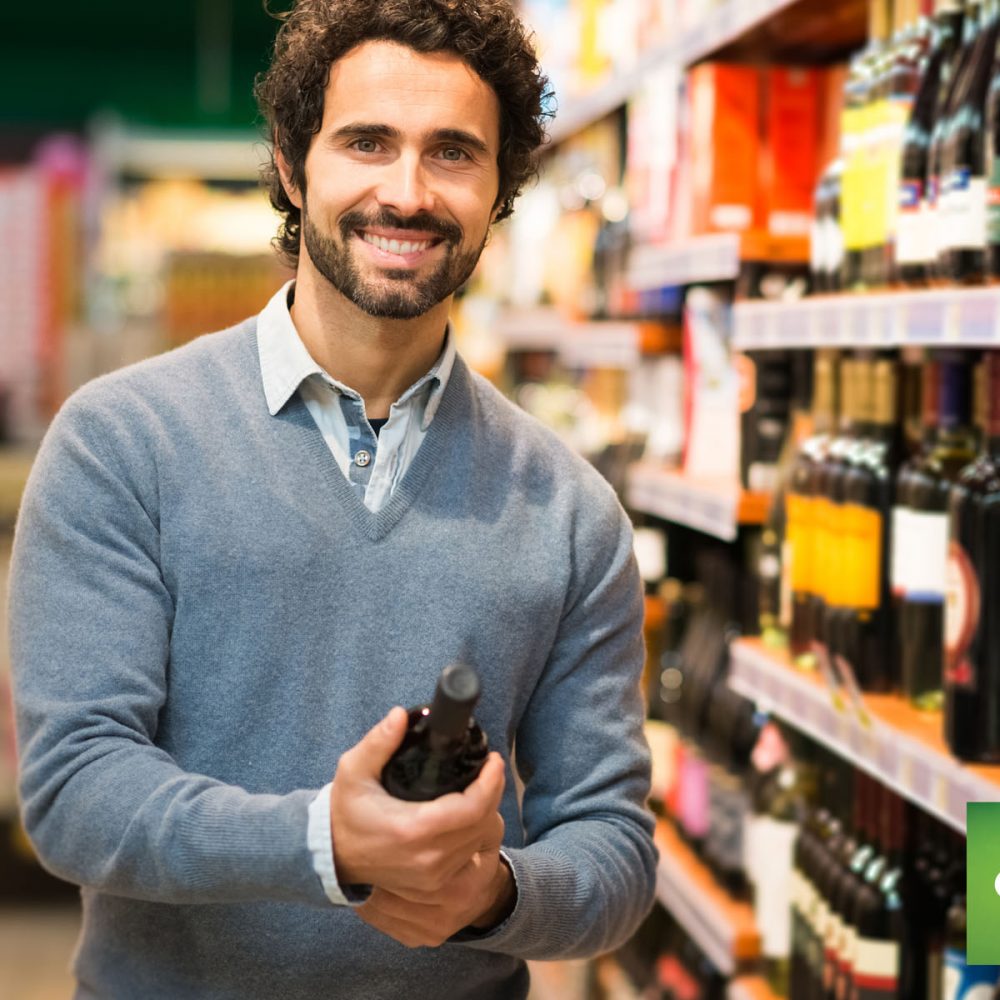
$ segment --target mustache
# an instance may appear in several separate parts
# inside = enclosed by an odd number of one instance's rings
[[[378,227],[415,230],[433,233],[454,244],[462,239],[462,230],[457,225],[434,217],[428,214],[420,214],[406,218],[389,211],[383,210],[370,216],[360,212],[349,212],[340,218],[340,230],[345,238],[349,237],[354,230]]]

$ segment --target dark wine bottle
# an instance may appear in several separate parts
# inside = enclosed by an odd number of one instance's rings
[[[941,181],[947,202],[947,228],[940,256],[940,269],[944,279],[957,283],[982,283],[986,277],[987,212],[984,119],[986,96],[993,66],[1000,15],[997,0],[990,0],[984,7],[979,29],[969,56],[968,66],[957,94],[943,159],[950,165],[949,175]]]
[[[854,919],[857,932],[852,969],[852,995],[872,1000],[883,997],[887,1000],[895,1000],[902,995],[898,990],[901,961],[901,948],[892,914],[897,911],[895,889],[900,877],[906,846],[906,805],[900,798],[885,788],[880,788],[880,850],[869,862],[864,872],[863,881],[854,903]]]
[[[928,244],[926,190],[931,139],[940,92],[942,72],[949,62],[959,42],[962,16],[959,0],[937,0],[930,51],[924,63],[920,85],[904,132],[900,179],[895,257],[895,276],[897,281],[908,286],[921,286],[927,283]]]
[[[938,279],[938,253],[944,224],[943,183],[949,170],[944,160],[946,139],[951,120],[951,110],[964,62],[967,44],[971,44],[970,35],[974,37],[978,22],[978,3],[968,6],[962,17],[960,35],[942,63],[928,158],[925,213],[926,252],[925,271],[928,281]]]
[[[456,663],[445,667],[439,678],[432,703],[410,708],[407,731],[400,746],[383,769],[382,784],[395,797],[411,801],[426,801],[451,792],[461,792],[477,777],[488,755],[488,743],[485,733],[471,716],[480,695],[480,683],[476,672],[466,664]]]
[[[1000,385],[1000,352],[990,351],[981,366],[982,388],[980,394],[985,447],[975,462],[961,472],[949,498],[949,545],[945,615],[945,738],[953,754],[964,760],[997,763],[1000,757],[1000,621],[991,611],[996,605],[1000,580]]]
[[[815,637],[813,608],[816,578],[819,570],[819,559],[816,517],[818,496],[816,492],[819,465],[824,461],[832,441],[836,414],[836,359],[830,351],[817,352],[814,369],[813,420],[814,432],[802,445],[793,465],[785,498],[785,552],[782,557],[790,564],[788,570],[791,592],[791,621],[789,633],[789,650],[796,663],[804,668],[815,665],[812,642]]]
[[[855,577],[852,613],[845,625],[845,650],[854,679],[862,690],[883,693],[899,687],[894,668],[896,636],[889,567],[891,515],[895,497],[895,481],[901,454],[901,440],[898,416],[898,380],[896,362],[882,358],[872,365],[872,408],[865,432],[866,441],[846,478],[846,519],[849,532],[846,541],[852,554],[852,567]]]
[[[899,606],[899,627],[903,692],[917,708],[935,710],[943,706],[944,609],[948,547],[948,500],[950,489],[960,473],[975,457],[975,439],[971,424],[971,368],[968,356],[958,352],[941,355],[939,366],[938,441],[924,461],[910,471],[905,493],[905,537],[896,539],[896,549],[902,553],[905,596]]]

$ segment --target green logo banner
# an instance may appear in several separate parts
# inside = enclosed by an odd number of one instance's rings
[[[968,802],[967,810],[967,960],[970,965],[1000,965],[1000,802]]]

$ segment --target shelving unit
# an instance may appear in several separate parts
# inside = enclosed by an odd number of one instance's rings
[[[716,882],[709,871],[688,848],[669,824],[662,820],[657,826],[655,837],[660,854],[657,876],[657,899],[677,920],[723,975],[731,975],[742,963],[755,961],[760,955],[760,936],[749,904],[734,901]]]
[[[616,321],[576,321],[565,318],[552,308],[527,311],[514,311],[503,314],[492,330],[508,351],[552,351],[568,367],[607,367],[629,369],[635,366],[643,354],[653,354],[680,350],[680,330],[664,324]]]
[[[666,62],[689,66],[711,57],[732,58],[750,55],[801,62],[845,52],[860,45],[865,37],[865,0],[840,0],[832,4],[823,0],[725,0],[704,21],[674,41],[644,54],[634,67],[609,79],[589,93],[569,99],[558,111],[550,130],[552,143],[558,143],[604,117],[628,101],[649,71]]]
[[[630,469],[627,478],[627,502],[632,509],[692,528],[726,541],[735,540],[740,525],[762,524],[766,518],[769,495],[741,490],[737,483],[695,481],[676,471],[667,470],[653,464],[639,462]]]
[[[734,347],[741,350],[827,347],[836,348],[885,348],[907,346],[940,347],[1000,347],[1000,288],[983,287],[872,294],[816,296],[796,302],[738,302],[733,309]]]
[[[943,740],[941,713],[925,713],[912,708],[902,697],[865,694],[857,704],[840,692],[831,690],[817,673],[795,669],[786,654],[773,650],[756,639],[742,639],[732,645],[729,683],[735,690],[826,747],[956,829],[964,832],[967,801],[1000,801],[1000,767],[967,766],[952,756]]]

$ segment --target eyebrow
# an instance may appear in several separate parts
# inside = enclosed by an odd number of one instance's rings
[[[399,130],[383,123],[351,123],[337,129],[330,134],[331,140],[371,137],[378,137],[397,140],[401,135]],[[450,128],[440,128],[424,135],[425,140],[451,142],[467,146],[483,155],[489,155],[489,150],[485,142],[473,134],[462,129]]]

